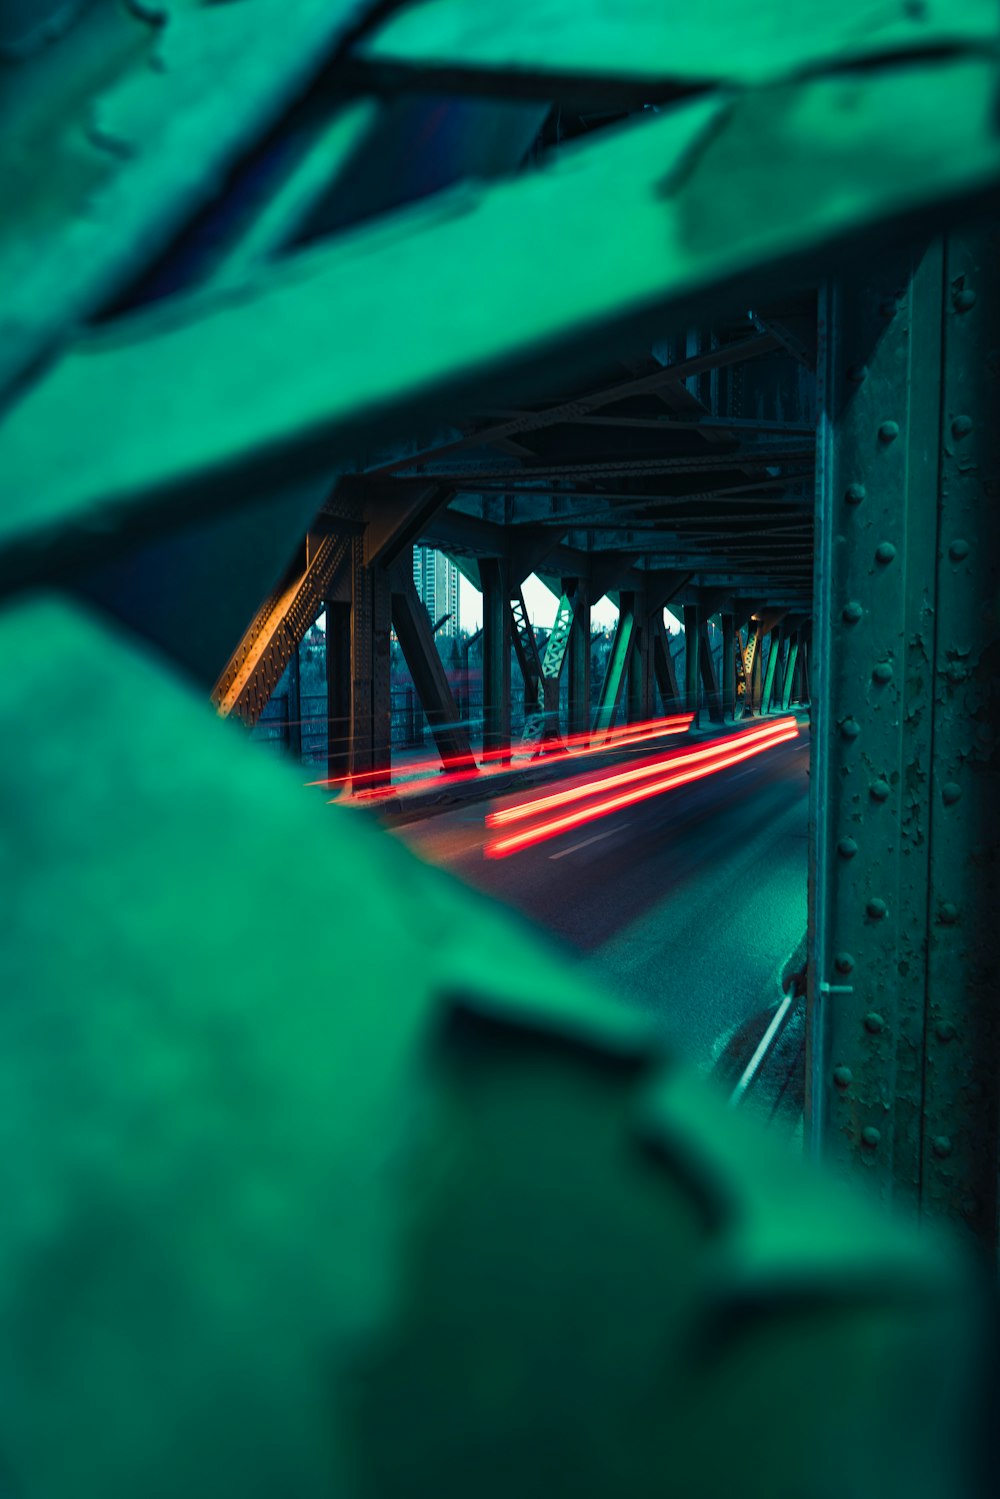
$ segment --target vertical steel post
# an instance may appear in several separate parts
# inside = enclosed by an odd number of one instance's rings
[[[799,651],[799,634],[797,630],[789,641],[787,654],[784,664],[784,674],[781,695],[781,707],[786,713],[796,695],[797,674],[796,670]]]
[[[628,667],[627,700],[627,722],[633,724],[649,720],[652,716],[653,664],[653,652],[652,633],[644,595],[636,595],[634,602],[636,627]]]
[[[328,777],[333,780],[348,776],[350,770],[351,680],[351,606],[346,603],[329,602],[325,604],[326,622],[327,736]]]
[[[511,618],[509,598],[509,566],[503,559],[483,559],[479,562],[483,595],[483,760],[498,760],[508,764],[510,757],[511,717]]]
[[[302,724],[299,646],[295,645],[291,653],[288,666],[287,720],[288,726],[288,750],[293,759],[300,762],[302,758]]]
[[[722,700],[708,628],[708,618],[703,618],[700,625],[700,655],[699,660],[702,682],[704,688],[710,722],[722,722]]]
[[[774,626],[770,632],[770,640],[768,658],[760,703],[760,712],[762,716],[771,711],[774,694],[775,681],[781,682],[781,675],[779,671],[783,643],[781,626]]]
[[[569,645],[568,682],[568,732],[572,735],[587,734],[590,722],[590,646],[591,612],[589,593],[585,583],[578,579],[564,579],[562,585],[565,594],[574,600],[574,620]]]
[[[730,612],[723,612],[721,618],[723,642],[722,661],[721,702],[723,719],[727,722],[735,721],[736,697],[736,664],[735,660],[736,642],[735,615]]]
[[[367,788],[387,782],[390,774],[391,664],[391,595],[388,575],[379,564],[368,564],[364,536],[353,538],[351,628],[351,776]]]
[[[996,235],[976,234],[877,265],[862,282],[836,285],[827,294],[818,472],[818,548],[812,792],[807,1127],[814,1150],[874,1182],[885,1200],[953,1217],[995,1253],[997,1238],[998,1031],[995,897],[1000,829],[995,750],[1000,735],[1000,621],[996,591],[1000,449],[994,423],[1000,319],[995,271]]]
[[[700,665],[699,658],[700,636],[700,605],[696,604],[683,604],[683,619],[685,642],[685,693],[686,711],[693,714],[693,726],[698,728],[700,720]]]

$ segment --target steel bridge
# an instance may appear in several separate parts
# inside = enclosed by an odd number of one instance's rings
[[[729,728],[808,706],[812,722],[805,1137],[809,1153],[870,1188],[894,1216],[940,1225],[997,1264],[1000,1104],[997,984],[1000,477],[998,17],[992,1],[678,6],[646,0],[410,0],[127,0],[0,0],[0,638],[8,668],[0,845],[11,890],[0,986],[33,1002],[31,1022],[7,1015],[8,1069],[62,1036],[69,1051],[14,1123],[39,1135],[44,1163],[104,1150],[71,1056],[111,1057],[156,1097],[182,1050],[143,1053],[128,1004],[203,1006],[232,1046],[238,1001],[280,1057],[316,1023],[305,1010],[273,1029],[268,994],[335,992],[378,1009],[410,984],[414,998],[384,1022],[393,1069],[443,1005],[471,1073],[493,1088],[471,1032],[509,1012],[513,1031],[567,1027],[622,1060],[642,1053],[631,1018],[608,1013],[534,940],[411,872],[402,852],[346,817],[332,832],[279,767],[238,742],[261,717],[316,618],[325,613],[329,784],[391,790],[390,648],[398,640],[443,767],[480,777],[518,752],[511,702],[523,692],[525,735],[542,752],[672,716]],[[440,548],[483,595],[481,734],[472,735],[413,582],[413,546]],[[354,1084],[348,1039],[334,1068],[344,1116],[319,1127],[288,1188],[308,1204],[326,1165],[366,1131],[389,1150],[380,1095]],[[325,954],[287,953],[287,931],[319,886],[336,931]],[[248,1494],[281,1472],[297,1421],[278,1422],[238,1480]],[[591,608],[607,594],[619,612],[604,679],[591,683]],[[97,1454],[94,1493],[160,1492],[108,1452]],[[534,573],[559,601],[547,641],[535,638],[522,590]],[[931,1436],[907,1449],[914,1492],[940,1493]],[[698,1131],[699,1106],[679,1085],[657,1139]],[[539,1074],[526,1091],[523,1140],[555,1123]],[[119,1081],[107,1085],[123,1129],[159,1129]],[[328,1081],[304,1068],[287,1086],[318,1119]],[[829,1211],[830,1258],[798,1246],[818,1279],[852,1244]],[[207,1442],[178,1463],[179,1486],[200,1493]],[[11,1264],[38,1228],[13,1166],[4,1191],[27,1202]],[[451,1455],[454,1492],[501,1492]],[[304,1307],[287,1346],[289,1402],[310,1315]],[[683,621],[684,667],[678,676],[664,624],[665,607]],[[89,1032],[67,996],[77,988],[108,1015]],[[130,1205],[158,1165],[119,1168]],[[61,1493],[67,1477],[54,1457],[30,1494]],[[902,1233],[884,1260],[906,1278],[910,1249]],[[446,1082],[448,1107],[476,1112],[458,1081]],[[387,1456],[380,1495],[407,1491]],[[584,1127],[559,1073],[552,1096]],[[360,1211],[343,1253],[364,1257]],[[722,631],[721,671],[709,645],[710,620]],[[721,1493],[724,1468],[689,1493]]]

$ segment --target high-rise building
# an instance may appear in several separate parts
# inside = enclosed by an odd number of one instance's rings
[[[453,561],[434,548],[420,545],[413,548],[413,579],[418,596],[425,605],[433,625],[444,615],[451,615],[438,633],[447,637],[457,636],[460,627],[459,608],[459,572]]]

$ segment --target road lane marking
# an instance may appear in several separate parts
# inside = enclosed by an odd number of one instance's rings
[[[556,860],[573,853],[624,829],[631,824],[625,823],[592,836],[565,849],[549,855],[549,860]]]

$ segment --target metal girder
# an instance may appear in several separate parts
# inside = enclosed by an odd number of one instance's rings
[[[387,567],[405,550],[421,538],[438,513],[447,506],[452,491],[438,484],[395,485],[374,486],[360,481],[360,512],[366,524],[366,557],[370,564],[378,562]],[[346,487],[349,493],[353,485],[345,480],[339,488]]]
[[[212,691],[212,698],[221,716],[235,715],[249,726],[255,724],[291,658],[315,619],[342,568],[349,567],[355,538],[347,531],[322,537],[308,565],[268,597],[260,607]]]
[[[796,680],[796,668],[800,647],[798,631],[794,633],[789,642],[788,652],[784,667],[784,677],[781,698],[781,707],[783,711],[787,711],[793,699]]]
[[[505,559],[484,558],[479,565],[483,587],[483,728],[482,747],[484,759],[508,761],[510,756],[511,722],[511,697],[510,658],[512,638],[511,623],[509,569]]]
[[[681,707],[682,698],[677,679],[675,665],[670,645],[670,640],[660,610],[652,616],[651,625],[654,672],[664,711],[668,713]]]
[[[773,698],[775,681],[782,681],[778,668],[784,643],[780,625],[775,625],[770,631],[770,640],[767,665],[765,673],[760,704],[760,711],[762,715],[770,712]]]
[[[776,3],[725,6],[709,25],[702,11],[663,6],[655,0],[568,0],[515,0],[504,8],[502,23],[484,26],[475,0],[426,0],[420,7],[404,6],[366,36],[352,52],[351,78],[365,86],[511,94],[556,100],[579,107],[631,108],[715,84],[756,87],[788,76],[991,41],[995,35],[995,16],[987,0],[947,4],[947,0],[873,13],[866,0],[849,0],[829,15]],[[718,27],[724,27],[726,46],[719,47]]]
[[[366,542],[362,533],[352,537],[351,665],[351,777],[362,778],[366,790],[389,780],[391,769],[391,631],[392,599],[388,572],[378,564],[370,565],[366,558]]]
[[[351,706],[352,690],[351,667],[351,603],[327,600],[325,604],[326,622],[325,658],[327,693],[327,774],[331,781],[347,778],[351,768]]]
[[[392,599],[392,622],[443,764],[452,768],[456,766],[475,767],[467,729],[462,723],[436,644],[427,610],[417,595],[412,576],[412,563],[407,567],[396,566],[391,573]]]
[[[721,722],[723,718],[722,692],[717,677],[714,658],[708,632],[708,611],[703,608],[700,626],[700,640],[699,665],[710,721]]]
[[[568,719],[567,732],[575,737],[586,734],[590,727],[590,673],[591,669],[590,646],[590,599],[586,581],[579,578],[563,578],[562,583],[563,594],[572,600],[574,617],[569,637],[568,698]]]
[[[814,761],[807,1130],[815,1148],[845,1172],[867,1178],[886,1200],[930,1216],[945,1215],[984,1247],[994,1268],[997,1248],[998,1066],[996,899],[1000,823],[996,747],[1000,739],[1000,627],[995,606],[1000,450],[995,422],[1000,301],[996,277],[996,227],[958,234],[834,285],[828,298],[819,532]]]
[[[548,171],[446,194],[394,216],[392,227],[363,228],[293,264],[263,270],[221,294],[193,295],[72,350],[11,409],[0,433],[6,502],[0,522],[0,588],[39,580],[86,557],[119,553],[138,536],[175,526],[194,511],[242,503],[295,476],[321,475],[377,434],[480,408],[517,380],[540,384],[612,333],[625,342],[658,318],[689,321],[721,286],[733,300],[820,267],[856,238],[935,204],[935,210],[983,191],[1000,173],[993,109],[995,70],[992,60],[962,55],[865,72],[850,80],[818,77],[725,100],[705,99],[642,119],[562,154]],[[567,276],[566,239],[586,245],[585,274]],[[504,315],[469,319],[486,283]],[[611,199],[621,206],[613,216],[594,209]],[[116,222],[115,242],[130,238]],[[34,304],[18,283],[19,302]]]
[[[701,684],[699,659],[700,655],[700,619],[701,609],[699,604],[685,602],[683,606],[683,617],[685,652],[685,710],[692,714],[694,727],[698,727],[700,722],[700,702]]]
[[[625,684],[636,631],[635,595],[626,591],[620,597],[619,616],[593,723],[593,734],[595,738],[604,737],[614,726],[623,690]]]
[[[735,721],[737,690],[737,663],[738,641],[734,615],[726,610],[721,616],[723,646],[722,657],[721,707],[723,719],[727,721]]]

